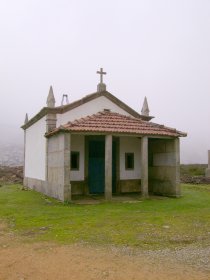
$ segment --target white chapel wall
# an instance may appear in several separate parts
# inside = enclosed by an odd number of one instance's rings
[[[120,179],[123,180],[136,179],[140,179],[141,177],[141,170],[140,172],[141,164],[141,154],[140,150],[141,144],[140,146],[141,141],[139,138],[129,137],[120,137]],[[125,153],[134,153],[134,169],[132,170],[126,170],[125,167]]]
[[[41,180],[45,180],[45,169],[46,147],[46,139],[44,135],[46,131],[46,117],[44,117],[38,121],[34,124],[28,128],[26,129],[25,134],[26,132],[25,153],[25,177],[38,179]]]
[[[83,181],[84,179],[84,165],[85,143],[85,139],[83,135],[71,135],[71,151],[79,152],[79,170],[77,171],[71,170],[70,173],[70,181]]]
[[[94,114],[105,109],[109,109],[113,112],[115,112],[129,116],[130,116],[130,114],[118,106],[110,100],[103,96],[101,96],[81,105],[65,113],[61,114],[57,114],[57,127],[68,122],[68,121],[72,121],[79,118]]]

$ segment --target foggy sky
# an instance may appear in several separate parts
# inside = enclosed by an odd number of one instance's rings
[[[70,103],[88,94],[95,92],[99,78],[96,72],[102,66],[107,73],[104,79],[107,86],[107,90],[140,113],[145,95],[147,97],[151,115],[155,116],[154,122],[166,125],[188,133],[188,138],[181,138],[181,162],[186,163],[207,163],[207,151],[210,147],[210,130],[209,126],[210,116],[210,0],[204,0],[87,0],[0,0],[0,114],[1,140],[6,138],[7,132],[13,140],[22,141],[23,133],[20,128],[23,123],[26,111],[31,118],[45,105],[50,85],[53,86],[56,101],[56,105],[60,105],[63,94],[69,94]]]

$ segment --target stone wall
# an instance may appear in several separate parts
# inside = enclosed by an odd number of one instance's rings
[[[163,195],[168,196],[173,196],[177,197],[180,196],[180,167],[179,144],[179,139],[177,138],[175,139],[149,139],[149,172],[149,192],[151,193]]]
[[[88,188],[87,183],[84,181],[71,181],[71,189],[72,195],[86,195],[88,194],[88,190],[87,192]]]
[[[32,126],[31,126],[25,130],[25,161],[24,165],[25,167],[25,171],[24,173],[26,177],[39,179],[40,180],[45,180],[46,174],[45,164],[46,156],[46,141],[47,141],[44,135],[46,131],[46,120],[44,116],[42,119],[41,119]]]
[[[50,195],[48,189],[48,185],[46,181],[41,180],[33,178],[25,177],[23,181],[24,186],[29,188],[38,192],[40,192],[46,195],[51,196],[53,195]]]
[[[59,134],[52,137],[48,138],[47,151],[47,175],[48,189],[49,195],[54,197],[62,201],[71,200],[71,196],[70,173],[70,134]]]
[[[128,180],[121,180],[118,182],[117,183],[117,187],[118,191],[117,192],[118,194],[123,193],[132,193],[141,192],[141,180],[139,179],[130,179]],[[89,195],[87,182],[83,181],[71,181],[71,187],[72,195]]]
[[[141,192],[141,180],[139,179],[131,179],[129,180],[120,180],[119,183],[119,193],[128,193],[137,192]]]

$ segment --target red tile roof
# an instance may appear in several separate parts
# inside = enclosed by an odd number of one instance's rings
[[[82,118],[66,124],[61,126],[50,132],[46,134],[46,137],[49,137],[59,132],[83,132],[102,133],[133,134],[140,135],[165,136],[178,137],[183,136],[187,136],[187,134],[183,132],[178,131],[175,129],[163,126],[155,123],[142,120],[138,118],[122,115],[118,113],[107,111],[102,111],[104,112],[99,112],[93,115]]]

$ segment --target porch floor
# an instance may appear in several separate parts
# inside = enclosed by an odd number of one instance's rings
[[[98,204],[106,202],[104,195],[105,194],[91,194],[89,195],[73,195],[72,198],[72,203],[82,205],[82,204],[85,205]],[[142,202],[145,198],[142,197],[140,193],[126,193],[124,194],[114,194],[113,193],[111,202],[131,203],[137,203]],[[166,197],[160,196],[149,195],[149,199],[166,199]]]

